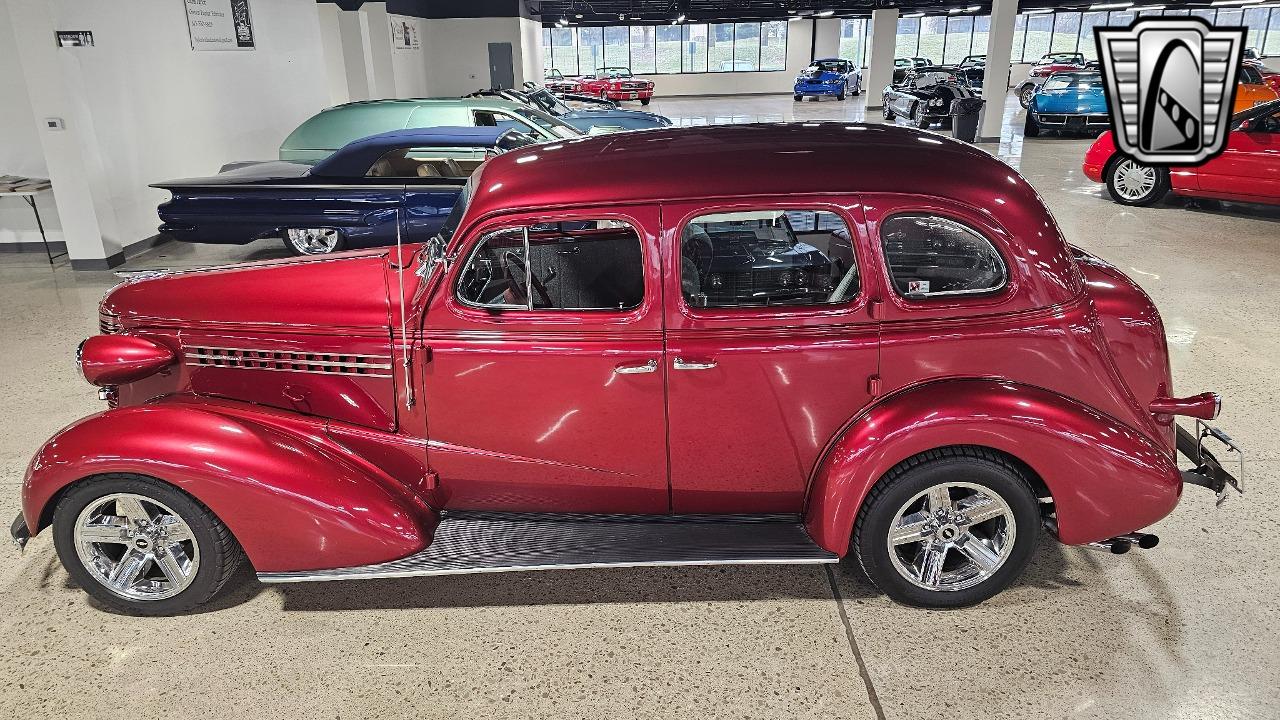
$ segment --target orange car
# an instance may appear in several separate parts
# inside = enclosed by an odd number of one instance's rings
[[[1239,81],[1232,113],[1238,113],[1248,109],[1258,104],[1278,99],[1280,95],[1277,91],[1268,85],[1258,67],[1250,64],[1242,64],[1239,73]]]

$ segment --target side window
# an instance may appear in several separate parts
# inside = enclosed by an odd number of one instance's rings
[[[683,296],[689,306],[703,308],[828,305],[847,302],[859,293],[860,279],[850,231],[841,217],[831,212],[807,210],[767,210],[711,214],[696,217],[684,228],[681,238],[681,282]]]
[[[890,217],[882,222],[880,232],[882,245],[894,287],[898,294],[911,299],[994,292],[1003,288],[1007,282],[1006,265],[992,243],[973,229],[957,221],[942,217],[920,214],[906,214]]]
[[[449,157],[439,152],[426,148],[400,148],[388,152],[373,163],[366,174],[367,177],[423,178],[432,177],[467,178],[483,162],[483,158]]]
[[[546,134],[527,121],[515,118],[507,114],[493,111],[482,111],[476,110],[473,114],[476,126],[489,127],[498,127],[504,130],[514,129],[520,132],[532,134],[536,137],[545,137]]]
[[[498,230],[483,236],[461,272],[456,294],[464,304],[492,309],[552,310],[603,310],[622,311],[637,308],[645,296],[641,240],[635,229],[627,223],[605,219],[552,222]]]

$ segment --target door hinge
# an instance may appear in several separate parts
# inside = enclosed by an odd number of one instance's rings
[[[872,397],[878,397],[881,392],[881,379],[879,375],[872,375],[868,377],[867,388],[867,392]]]
[[[875,319],[877,320],[881,318],[883,302],[877,299],[873,299],[868,302],[867,307],[868,315],[871,319]]]

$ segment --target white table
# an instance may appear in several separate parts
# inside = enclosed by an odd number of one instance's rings
[[[12,175],[0,175],[0,197],[11,196],[21,197],[33,211],[46,253],[51,265],[56,257],[67,255],[65,251],[55,255],[51,250],[36,203],[36,197],[39,193],[51,190],[50,180],[38,178],[30,178]]]

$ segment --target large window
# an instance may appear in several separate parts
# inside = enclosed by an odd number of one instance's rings
[[[920,21],[920,31],[918,47],[918,56],[930,59],[936,64],[942,64],[944,56],[944,47],[947,41],[947,30],[948,18],[944,16],[923,17]]]
[[[1081,14],[1077,12],[1063,12],[1055,14],[1055,21],[1050,52],[1076,52],[1078,48]]]
[[[897,31],[895,51],[895,58],[915,57],[919,47],[919,35],[921,23],[919,18],[900,18],[897,23]]]
[[[1023,60],[1025,62],[1034,62],[1049,52],[1050,42],[1054,18],[1052,14],[1041,14],[1028,17]]]
[[[786,21],[706,24],[556,27],[544,28],[542,42],[545,69],[556,69],[566,76],[592,73],[597,68],[605,66],[629,67],[636,75],[744,71],[782,71],[786,69],[788,26]]]
[[[960,16],[950,18],[947,25],[947,30],[944,63],[949,64],[959,64],[970,52],[973,24],[973,18],[969,16]]]
[[[841,29],[838,53],[839,57],[853,61],[856,65],[861,66],[865,64],[866,37],[870,23],[866,18],[846,18],[841,20]]]

